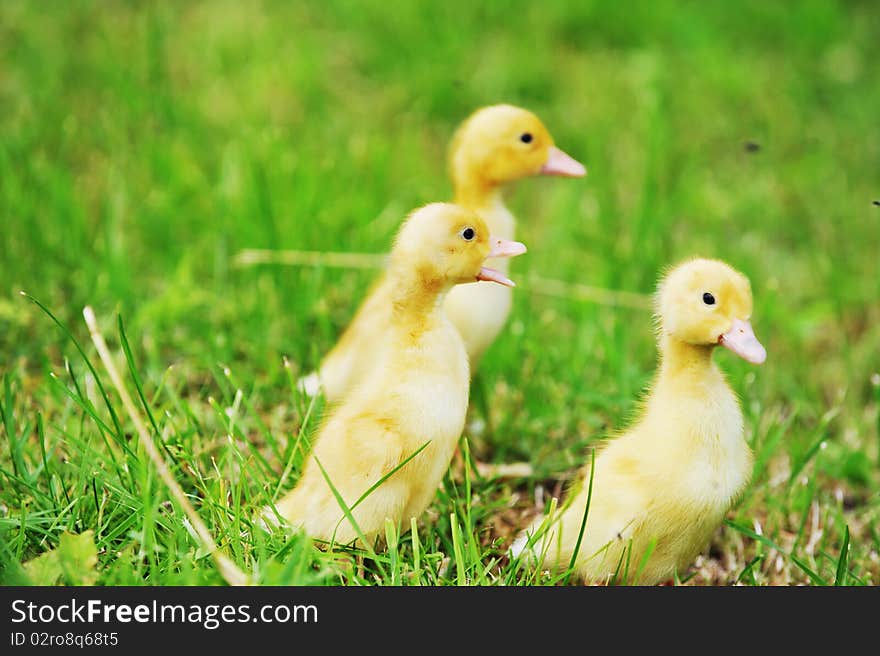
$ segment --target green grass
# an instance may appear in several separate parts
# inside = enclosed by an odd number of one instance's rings
[[[645,311],[550,296],[525,281],[525,274],[649,294],[662,267],[693,254],[721,257],[749,275],[755,295],[754,325],[770,356],[761,369],[717,354],[742,400],[756,461],[753,483],[703,557],[681,579],[691,584],[880,584],[880,316],[877,250],[880,238],[880,70],[880,7],[870,2],[726,3],[415,3],[345,2],[297,3],[36,3],[11,0],[0,4],[0,577],[24,581],[19,565],[59,545],[63,534],[94,530],[99,584],[220,584],[223,578],[195,542],[150,463],[89,341],[80,311],[89,303],[124,366],[117,320],[122,316],[142,394],[142,409],[178,479],[225,551],[260,582],[282,584],[548,584],[560,579],[511,567],[504,555],[511,536],[586,458],[586,445],[627,421],[654,369],[651,316]],[[588,164],[585,181],[525,180],[508,198],[530,252],[512,267],[521,280],[508,328],[483,361],[479,383],[490,409],[490,435],[464,435],[470,458],[532,461],[536,478],[504,482],[483,480],[459,459],[417,528],[388,526],[389,549],[373,558],[350,550],[318,551],[305,539],[251,529],[252,512],[293,485],[323,407],[297,395],[293,383],[333,344],[371,281],[371,272],[317,267],[233,266],[233,256],[244,247],[384,253],[403,215],[418,204],[451,197],[444,152],[455,126],[477,106],[503,101],[524,105],[542,117],[561,147]],[[73,340],[19,290],[39,300],[70,330]]]

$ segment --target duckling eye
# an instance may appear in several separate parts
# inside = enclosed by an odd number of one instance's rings
[[[466,227],[460,232],[461,237],[467,241],[471,241],[475,238],[476,234],[475,230],[471,227]]]
[[[520,137],[520,141],[527,144],[532,142],[534,136],[530,133],[526,132],[527,133],[523,133]]]
[[[702,297],[703,301],[706,305],[715,305],[716,301],[715,297],[710,292],[705,292]]]

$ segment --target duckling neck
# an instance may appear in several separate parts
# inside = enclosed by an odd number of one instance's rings
[[[485,221],[490,232],[493,237],[511,240],[515,238],[515,221],[503,202],[503,189],[502,185],[477,178],[462,178],[456,180],[455,187],[454,202],[463,207],[476,211]]]
[[[705,382],[706,378],[720,375],[712,360],[713,345],[699,345],[691,344],[672,338],[668,335],[664,335],[660,344],[661,359],[659,371],[660,380],[675,380],[678,384],[687,383],[697,384]]]
[[[442,319],[442,302],[452,285],[441,278],[424,271],[403,272],[393,272],[392,279],[396,281],[392,293],[392,331],[406,341],[414,340],[437,325]]]

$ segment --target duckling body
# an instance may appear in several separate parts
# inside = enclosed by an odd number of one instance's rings
[[[747,486],[752,468],[752,453],[744,438],[743,416],[737,398],[711,356],[720,338],[739,330],[751,312],[751,295],[747,280],[724,263],[708,260],[693,260],[670,273],[658,302],[661,314],[660,367],[636,424],[596,452],[591,493],[587,469],[573,498],[550,523],[548,531],[528,545],[529,535],[535,535],[543,517],[512,546],[514,556],[526,551],[558,570],[567,568],[575,551],[589,496],[589,510],[574,568],[576,575],[587,582],[606,582],[616,577],[641,584],[653,584],[684,571],[707,545],[729,509]],[[740,354],[758,364],[766,355],[748,328],[752,340]],[[687,305],[684,320],[668,319],[665,314]],[[703,289],[713,288],[714,308],[702,302]]]
[[[503,202],[503,186],[522,178],[537,175],[577,177],[585,174],[584,167],[556,147],[549,133],[537,117],[526,110],[508,105],[497,105],[478,110],[462,124],[451,143],[450,163],[455,191],[455,204],[477,213],[485,222],[492,235],[507,240],[515,239],[516,221]],[[376,339],[388,331],[391,290],[384,275],[372,289],[333,349],[325,356],[318,371],[301,378],[299,387],[312,396],[322,388],[330,401],[338,400],[377,364]],[[509,289],[495,285],[468,285],[456,287],[448,294],[445,301],[447,315],[463,338],[472,370],[476,368],[484,353],[503,328],[512,306],[512,295]],[[507,260],[494,260],[488,264],[506,274],[509,266]]]
[[[418,517],[430,502],[451,459],[464,425],[469,389],[469,363],[461,337],[445,315],[442,301],[453,285],[480,279],[513,284],[504,276],[481,266],[489,253],[513,255],[525,251],[521,244],[490,239],[484,223],[476,215],[453,205],[433,204],[414,212],[399,232],[386,282],[391,316],[374,367],[339,406],[332,409],[321,429],[297,486],[275,506],[278,515],[292,525],[321,540],[348,543],[358,538],[358,531],[347,519],[325,478],[324,471],[344,500],[368,544],[383,532],[386,517],[407,527],[410,517]],[[392,475],[361,500],[366,491],[393,471]],[[272,520],[276,514],[269,509],[263,515]],[[468,241],[468,229],[476,236]]]
[[[427,320],[428,325],[412,340],[395,329],[395,338],[406,338],[405,346],[380,361],[380,365],[357,386],[348,400],[334,413],[321,430],[312,455],[305,466],[299,485],[275,507],[281,516],[313,537],[342,544],[350,543],[358,537],[354,527],[348,522],[317,465],[319,461],[349,508],[374,484],[423,446],[422,451],[352,510],[353,517],[369,543],[383,530],[386,516],[396,522],[419,516],[430,502],[449,463],[463,429],[468,401],[469,369],[465,350],[457,331],[438,309]]]

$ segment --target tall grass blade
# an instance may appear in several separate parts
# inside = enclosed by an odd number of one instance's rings
[[[846,524],[843,541],[840,551],[837,566],[834,584],[836,586],[842,586],[847,585],[847,564],[849,555],[850,539],[850,533],[848,525]]]

